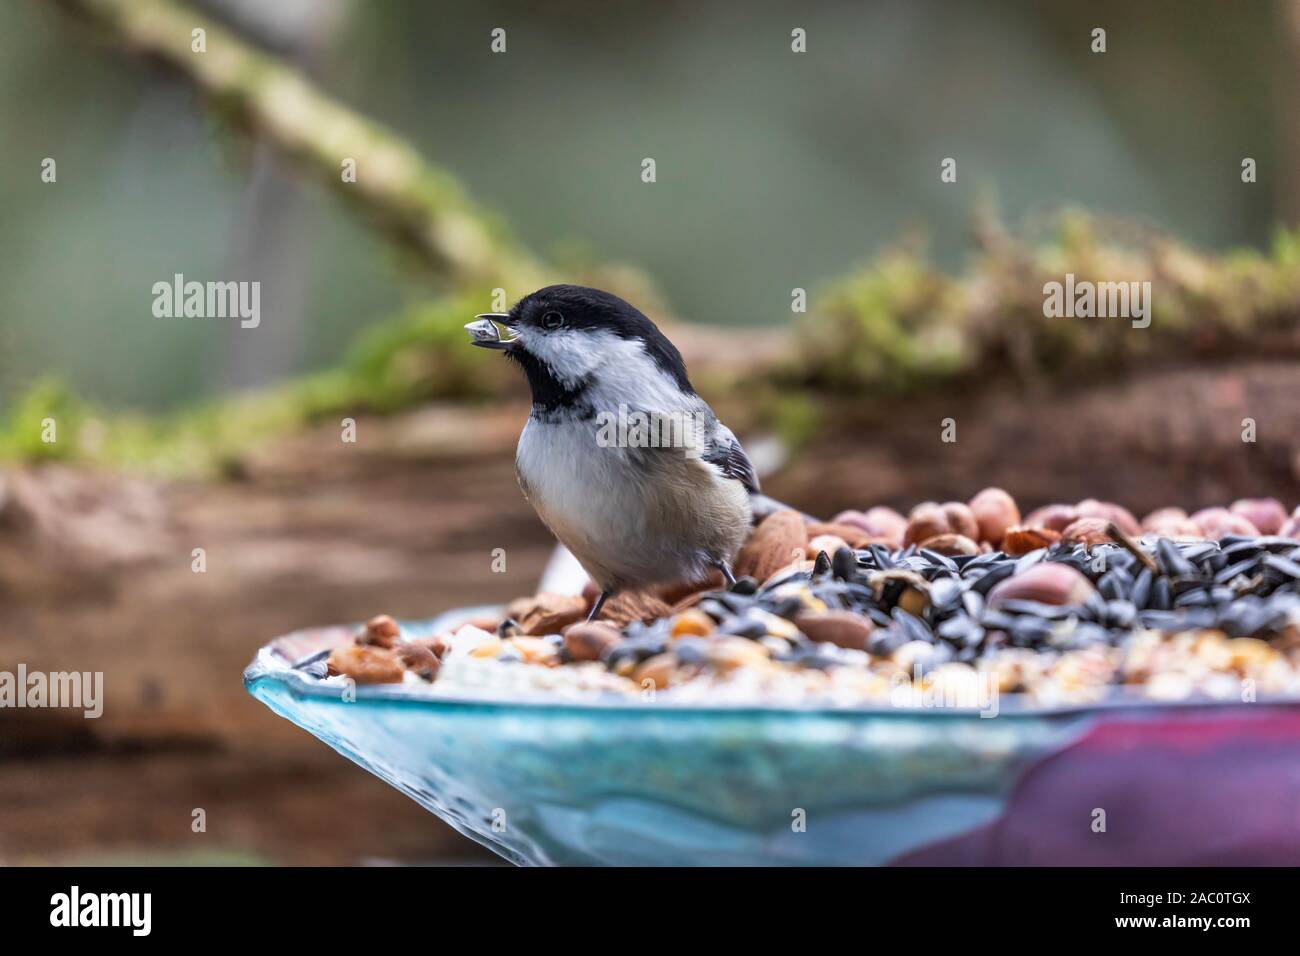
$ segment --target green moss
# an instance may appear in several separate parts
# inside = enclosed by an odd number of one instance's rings
[[[1268,255],[1250,251],[1214,256],[1199,253],[1161,235],[1071,212],[1061,215],[1054,233],[1038,245],[1018,241],[996,231],[961,277],[945,278],[915,252],[894,250],[869,267],[833,285],[815,300],[812,312],[796,327],[795,361],[777,373],[783,381],[839,392],[904,392],[981,376],[1035,381],[1114,372],[1149,360],[1269,350],[1269,343],[1288,330],[1300,313],[1300,230],[1279,230]],[[1128,318],[1045,317],[1044,284],[1063,281],[1070,272],[1077,282],[1151,282],[1151,324],[1137,329]]]
[[[785,392],[769,403],[771,412],[767,419],[775,433],[791,452],[798,450],[815,437],[822,423],[822,417],[817,404],[807,394],[800,392]]]
[[[884,257],[873,267],[850,277],[829,290],[815,310],[795,328],[799,357],[818,383],[834,387],[853,387],[863,383],[890,390],[905,388],[914,381],[943,375],[963,363],[963,340],[946,321],[955,310],[957,290],[953,284],[910,253],[894,252]]]
[[[505,382],[500,355],[489,350],[469,348],[464,326],[478,309],[472,301],[459,297],[413,307],[395,321],[380,326],[364,334],[349,352],[344,364],[352,400],[362,402],[369,411],[390,412],[423,400],[452,398],[475,399],[496,394]]]
[[[416,306],[364,334],[348,354],[341,368],[315,373],[255,393],[198,405],[169,415],[106,414],[76,399],[70,390],[55,380],[40,381],[17,402],[12,413],[0,424],[0,460],[33,461],[62,459],[169,475],[214,474],[238,475],[247,454],[261,442],[337,417],[393,412],[427,400],[478,400],[500,392],[512,378],[497,353],[469,347],[463,327],[476,310],[468,299],[456,297]],[[42,439],[47,419],[55,422],[57,442],[47,443]]]
[[[76,458],[81,450],[81,439],[86,430],[88,410],[61,381],[46,377],[33,385],[17,402],[13,410],[0,425],[0,457],[33,461],[68,460]]]

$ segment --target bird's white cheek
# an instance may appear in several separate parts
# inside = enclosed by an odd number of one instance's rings
[[[521,335],[521,343],[541,361],[548,366],[555,378],[568,385],[575,384],[592,373],[597,367],[599,350],[592,347],[598,343],[588,342],[579,333],[572,331],[561,331],[546,333],[529,330]]]

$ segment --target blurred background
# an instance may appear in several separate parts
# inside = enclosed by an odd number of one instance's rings
[[[765,490],[812,511],[957,498],[998,483],[1027,506],[1097,496],[1135,509],[1223,504],[1246,494],[1300,501],[1300,338],[1300,4],[1280,0],[1069,4],[928,2],[691,4],[252,0],[7,0],[0,16],[0,608],[0,669],[104,670],[107,708],[96,722],[67,711],[0,711],[0,862],[485,863],[487,854],[244,695],[238,675],[260,644],[290,629],[391,613],[410,618],[532,591],[552,543],[514,487],[512,448],[528,407],[521,386],[492,356],[463,347],[463,321],[550,280],[603,285],[643,305],[682,347],[697,385],[769,468]],[[1100,281],[1152,280],[1154,324],[1042,318],[1042,284],[1069,272]],[[261,282],[261,324],[153,317],[153,283],[186,279]],[[495,547],[508,550],[508,572],[489,573]],[[357,421],[358,442],[340,443],[341,419]],[[957,419],[958,442],[939,441],[946,417]],[[791,52],[792,29],[806,29],[807,53]],[[341,181],[344,158],[357,158],[357,183]],[[940,181],[944,158],[957,159],[957,182]],[[39,437],[46,417],[59,422],[57,443]],[[192,52],[191,28],[206,30],[206,53]],[[191,831],[193,809],[206,809],[207,831]],[[656,160],[656,182],[641,181],[644,158]],[[207,571],[192,572],[193,548],[204,548]],[[505,29],[506,52],[491,51],[493,29]],[[807,311],[792,310],[792,291],[807,290]]]

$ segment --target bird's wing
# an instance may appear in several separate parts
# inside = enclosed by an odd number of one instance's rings
[[[654,421],[660,416],[669,417],[675,422],[684,417],[694,416],[694,424],[671,428],[660,427],[655,431],[661,435],[679,435],[688,430],[694,435],[694,447],[699,451],[691,456],[716,468],[724,477],[740,481],[743,487],[752,495],[761,494],[758,477],[751,461],[734,433],[718,419],[709,406],[701,399],[694,397],[694,401],[685,408],[670,413],[641,409],[634,410]],[[627,449],[627,453],[639,458],[647,469],[664,453],[661,447],[634,447]]]
[[[707,435],[701,459],[719,468],[726,477],[739,480],[750,494],[760,494],[759,482],[753,465],[734,433],[719,421],[715,421],[711,433]]]

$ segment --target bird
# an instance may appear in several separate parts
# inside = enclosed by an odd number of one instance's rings
[[[571,553],[601,590],[586,620],[596,620],[607,600],[617,593],[661,584],[702,581],[716,568],[730,586],[736,585],[731,563],[747,537],[753,515],[751,499],[761,494],[754,466],[739,441],[692,386],[680,352],[643,312],[612,293],[580,285],[550,285],[521,298],[508,312],[481,313],[466,327],[473,345],[498,350],[521,369],[531,390],[532,406],[516,447],[516,472],[523,494],[546,526]]]

